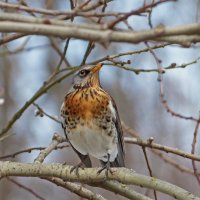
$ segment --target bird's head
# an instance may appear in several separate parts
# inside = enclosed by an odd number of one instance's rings
[[[101,69],[102,65],[103,64],[99,63],[93,66],[86,66],[82,68],[78,71],[74,77],[73,82],[73,89],[80,89],[98,86],[100,86],[99,75],[99,70]]]

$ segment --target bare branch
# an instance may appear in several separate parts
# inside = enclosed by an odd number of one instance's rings
[[[66,141],[63,137],[59,136],[56,132],[53,136],[51,144],[46,148],[43,150],[41,150],[40,154],[38,156],[35,160],[34,163],[42,163],[47,156],[54,150],[56,149],[57,145],[61,143]]]
[[[12,41],[23,37],[28,35],[29,34],[21,33],[18,33],[14,34],[8,35],[4,37],[1,39],[0,40],[0,45],[7,43]]]
[[[147,155],[147,153],[145,147],[142,147],[142,148],[144,155],[147,166],[149,173],[150,176],[153,177],[153,175],[150,165]],[[156,190],[153,190],[154,194],[155,200],[157,200],[157,197]]]
[[[80,169],[79,172],[79,176],[76,175],[76,173],[70,173],[71,167],[66,165],[64,166],[61,164],[31,164],[19,163],[7,161],[0,161],[0,177],[11,176],[15,176],[46,177],[52,177],[62,178],[63,180],[78,181],[86,183],[98,183],[104,181],[106,178],[106,174],[102,173],[97,175],[99,168],[85,168],[84,170]],[[154,189],[167,194],[178,199],[183,200],[198,200],[200,199],[189,192],[179,187],[161,180],[154,178],[145,176],[137,173],[131,170],[124,168],[113,168],[113,173],[108,175],[108,180],[115,180],[125,184],[132,184],[141,186]]]
[[[89,190],[84,187],[77,184],[65,181],[61,180],[63,179],[57,178],[53,177],[55,178],[44,178],[44,179],[57,185],[58,186],[59,186],[72,192],[83,198],[96,200],[107,200],[104,197]]]
[[[0,156],[1,161],[3,159],[10,158],[14,158],[18,155],[25,153],[31,153],[33,151],[40,151],[45,149],[47,147],[30,147],[32,148],[28,148],[15,152],[14,153],[3,156]],[[55,149],[55,150],[62,149],[70,146],[67,144],[64,145],[60,145],[60,146],[58,145]]]
[[[176,168],[178,170],[182,172],[189,173],[187,174],[193,175],[194,175],[194,174],[193,170],[184,166],[180,164],[175,160],[163,155],[162,153],[157,151],[157,150],[152,149],[152,152],[156,155],[158,156],[165,162]]]
[[[25,111],[31,104],[48,90],[56,84],[60,82],[66,78],[67,77],[74,73],[77,70],[71,70],[70,72],[49,83],[52,79],[57,73],[56,74],[52,74],[46,82],[44,82],[44,86],[43,84],[34,95],[16,112],[5,127],[5,128],[2,129],[0,133],[0,141],[3,140],[9,136],[10,134],[7,133],[8,131],[12,126],[21,116]]]
[[[154,2],[147,5],[145,5],[142,7],[136,10],[134,10],[122,16],[120,16],[115,20],[110,22],[108,25],[109,28],[112,28],[117,24],[122,21],[127,20],[130,16],[134,15],[138,15],[144,12],[147,12],[149,8],[150,9],[151,9],[156,6],[163,3],[173,1],[177,1],[175,0],[159,0],[161,1]]]
[[[52,10],[48,9],[38,8],[28,7],[28,6],[10,3],[0,2],[0,8],[8,9],[14,9],[28,12],[33,13],[40,13],[40,14],[56,16],[62,15],[66,17],[76,16],[82,16],[86,17],[93,16],[95,15],[96,17],[95,13],[85,13],[85,12],[98,8],[98,7],[103,5],[104,4],[100,1],[94,3],[92,3],[89,5],[82,6],[73,10],[67,12],[65,11]],[[113,15],[112,13],[109,13],[108,16]],[[108,0],[104,2],[110,2],[110,0]]]
[[[38,104],[34,103],[32,104],[38,109],[38,113],[37,111],[36,116],[40,115],[38,116],[44,115],[56,122],[58,123],[62,123],[61,122],[58,118],[51,115],[50,115],[41,108]]]
[[[198,132],[200,124],[200,117],[199,115],[199,119],[196,124],[194,132],[193,137],[192,147],[191,154],[194,154],[195,153],[195,149],[196,145]],[[195,175],[197,180],[200,186],[200,177],[197,171],[197,166],[196,168],[195,162],[196,161],[192,160],[192,164],[194,172],[194,176]]]
[[[102,184],[97,184],[99,188],[100,187],[113,192],[117,194],[121,194],[120,195],[125,197],[129,199],[135,200],[139,199],[137,200],[152,200],[152,199],[135,191],[131,189],[125,185],[124,184],[120,184],[114,181],[106,181]]]
[[[6,177],[6,179],[20,188],[24,189],[25,190],[35,197],[36,198],[41,200],[45,200],[45,198],[44,198],[31,189],[24,185],[15,180],[10,178],[11,177]]]
[[[119,30],[113,30],[102,28],[102,26],[84,24],[78,25],[71,23],[67,23],[60,20],[54,20],[41,18],[29,17],[21,15],[2,14],[0,17],[1,20],[8,20],[9,18],[14,20],[16,22],[5,21],[7,22],[1,21],[0,24],[0,32],[15,32],[29,34],[33,34],[51,36],[59,37],[63,38],[70,37],[77,38],[85,40],[94,41],[104,44],[107,44],[111,42],[120,42],[137,43],[152,40],[157,41],[161,37],[177,36],[190,35],[197,35],[200,30],[200,24],[192,24],[179,26],[171,28],[172,27],[163,27],[165,26],[154,28],[154,29],[137,32],[123,30],[117,31]],[[62,25],[65,24],[65,26]]]
[[[156,149],[163,151],[167,152],[165,153],[170,153],[175,154],[181,156],[185,158],[188,158],[193,160],[200,161],[200,156],[195,155],[193,154],[187,153],[183,151],[176,148],[174,148],[158,144],[153,142],[149,142],[148,140],[142,140],[139,138],[125,137],[125,139],[126,143],[130,143],[135,144],[142,146],[151,148]]]

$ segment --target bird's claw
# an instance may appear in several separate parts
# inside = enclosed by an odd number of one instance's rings
[[[81,161],[78,165],[74,166],[70,169],[70,174],[75,170],[76,175],[79,176],[79,172],[78,172],[80,168],[83,169],[84,169],[84,168],[83,164],[84,165]]]
[[[110,165],[110,162],[107,162],[106,165],[99,170],[97,172],[98,176],[102,171],[106,170],[105,172],[107,179],[108,177],[108,173],[109,171],[112,175],[113,174],[113,170],[112,172]]]

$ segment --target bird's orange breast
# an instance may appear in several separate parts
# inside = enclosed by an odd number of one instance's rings
[[[110,98],[105,91],[98,87],[97,88],[93,87],[88,88],[80,89],[74,91],[66,96],[65,101],[65,113],[63,114],[67,115],[72,118],[88,120],[95,117],[96,118],[102,115],[107,111],[107,107],[109,103]]]

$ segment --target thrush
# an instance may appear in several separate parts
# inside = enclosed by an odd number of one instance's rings
[[[72,171],[81,167],[92,167],[90,156],[94,157],[101,161],[102,166],[103,166],[99,173],[105,169],[110,170],[110,167],[125,167],[124,158],[125,152],[124,148],[123,133],[117,108],[115,103],[111,96],[101,87],[99,77],[99,71],[103,64],[98,64],[94,66],[87,66],[79,70],[75,75],[72,87],[67,94],[61,107],[62,126],[66,137],[70,144],[81,160],[81,162],[72,169]]]

